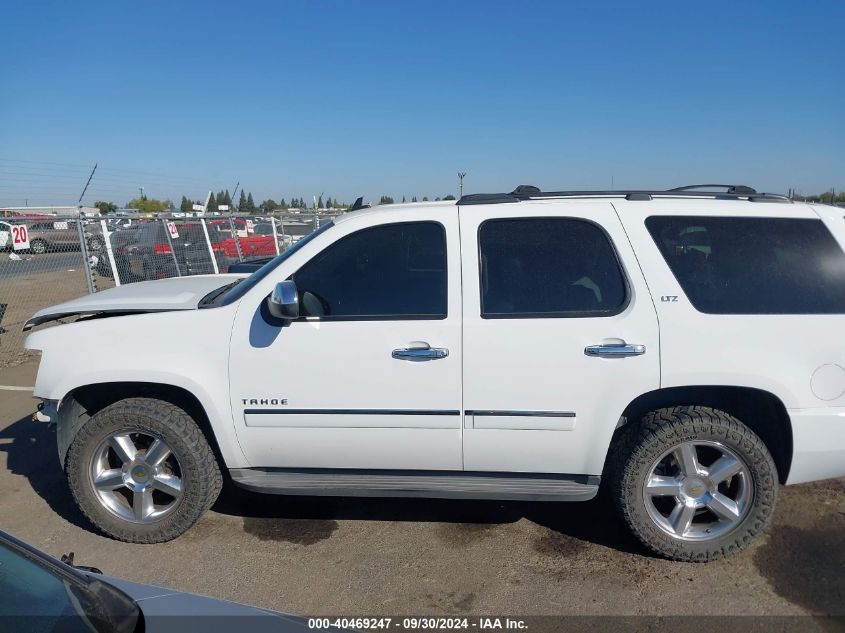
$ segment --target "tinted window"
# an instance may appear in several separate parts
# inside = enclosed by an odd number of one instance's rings
[[[698,217],[657,216],[646,219],[646,225],[671,270],[694,307],[701,312],[716,314],[816,314],[845,313],[845,255],[831,234],[820,220],[806,219],[732,217]]]
[[[331,245],[303,266],[293,277],[300,293],[300,307],[303,315],[336,318],[444,318],[446,314],[446,254],[445,233],[442,225],[432,222],[417,222],[378,226],[354,233]]]
[[[148,223],[141,226],[137,234],[138,241],[144,244],[148,244],[161,243],[167,241],[164,232],[164,227],[159,223]]]
[[[606,234],[595,224],[581,220],[561,218],[493,219],[483,223],[479,230],[482,317],[488,318],[522,316],[600,316],[618,312],[626,302],[626,286],[615,252]]]

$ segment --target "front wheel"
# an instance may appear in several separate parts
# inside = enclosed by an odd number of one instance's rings
[[[670,559],[701,562],[722,558],[747,547],[763,532],[771,520],[776,501],[778,481],[776,468],[769,452],[760,438],[737,419],[722,411],[698,406],[663,409],[649,413],[640,422],[624,430],[613,450],[609,464],[611,486],[616,504],[632,532],[650,549]]]
[[[46,253],[48,249],[45,241],[38,239],[31,241],[30,248],[31,252],[35,254],[42,254]]]
[[[108,535],[119,540],[138,543],[153,543],[171,540],[188,530],[215,501],[222,486],[222,478],[215,456],[201,430],[184,410],[170,403],[148,398],[133,398],[120,401],[95,414],[80,430],[68,451],[67,472],[70,488],[81,510],[95,526]]]

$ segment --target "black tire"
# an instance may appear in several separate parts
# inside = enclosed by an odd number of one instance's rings
[[[47,252],[48,248],[47,244],[44,240],[36,239],[31,242],[30,247],[30,251],[34,254],[43,254]]]
[[[747,547],[765,531],[772,518],[778,491],[777,469],[766,446],[756,434],[734,417],[720,410],[698,406],[684,406],[657,410],[649,413],[641,420],[623,429],[613,447],[608,460],[607,478],[610,492],[623,519],[633,534],[648,548],[660,555],[673,560],[693,562],[705,562],[726,557]],[[656,461],[682,442],[717,442],[737,455],[748,469],[751,496],[744,518],[726,533],[706,540],[684,540],[661,529],[649,514],[643,487]]]
[[[69,486],[78,505],[87,518],[102,532],[117,540],[136,543],[157,543],[172,540],[187,531],[216,500],[222,487],[222,477],[216,458],[203,433],[188,413],[173,404],[150,398],[132,398],[119,401],[103,409],[90,418],[80,430],[69,449],[66,465]],[[172,512],[158,521],[147,523],[133,523],[114,514],[103,505],[96,493],[89,474],[94,453],[104,440],[116,433],[132,430],[151,433],[163,439],[170,447],[179,464],[182,482],[182,496]]]

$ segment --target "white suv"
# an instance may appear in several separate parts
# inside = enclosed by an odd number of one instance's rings
[[[26,347],[43,351],[34,394],[42,400],[41,417],[56,422],[59,455],[78,505],[98,528],[117,539],[146,543],[170,540],[184,532],[216,501],[225,473],[237,486],[268,493],[515,499],[570,501],[591,499],[604,483],[630,528],[647,546],[669,558],[703,562],[745,548],[771,521],[779,485],[845,475],[845,224],[841,210],[791,201],[744,187],[709,186],[660,192],[544,192],[525,186],[509,194],[472,195],[455,202],[375,207],[335,218],[250,276],[224,275],[169,279],[122,286],[40,311],[25,325],[74,320],[30,335]]]

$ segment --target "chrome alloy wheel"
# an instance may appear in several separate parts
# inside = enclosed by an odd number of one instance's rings
[[[736,453],[719,442],[709,441],[686,441],[665,452],[653,464],[643,484],[642,493],[648,515],[659,528],[671,536],[684,541],[706,541],[722,536],[738,526],[746,516],[751,506],[753,494],[750,470],[746,464]]]
[[[93,454],[89,471],[90,482],[100,503],[108,510],[120,518],[131,522],[146,524],[160,520],[174,511],[179,504],[183,494],[181,468],[172,450],[164,440],[145,431],[122,431],[102,441]]]

